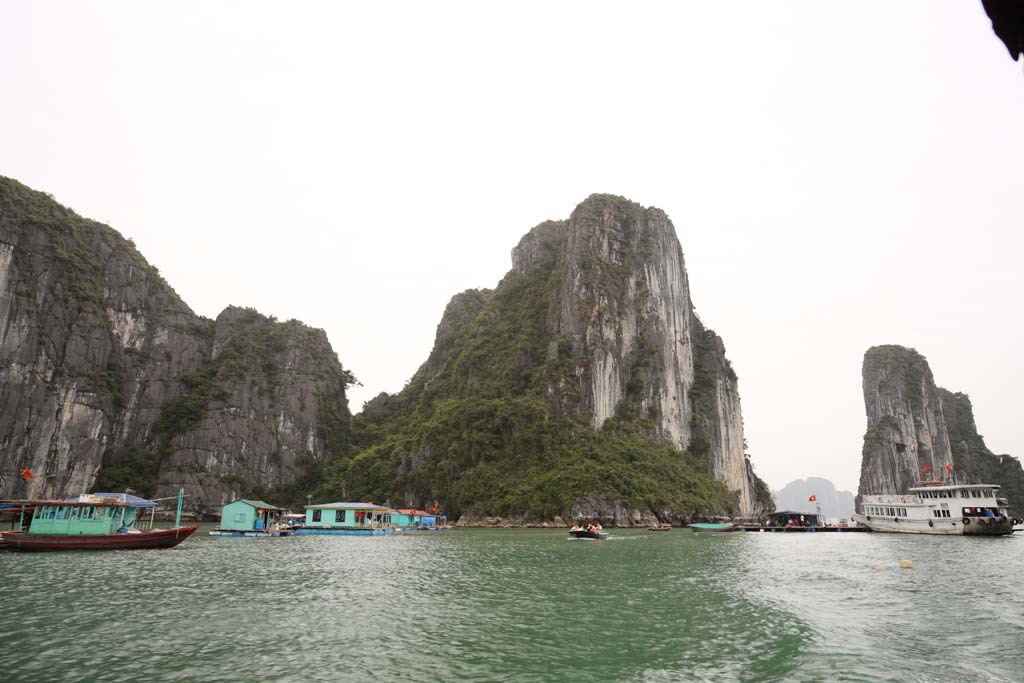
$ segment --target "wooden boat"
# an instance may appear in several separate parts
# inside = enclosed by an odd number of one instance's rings
[[[572,530],[569,532],[571,536],[578,539],[593,540],[606,540],[609,536],[609,532],[603,531]]]
[[[108,550],[154,548],[167,548],[175,546],[187,538],[198,529],[198,525],[145,532],[90,535],[39,534],[16,532],[4,532],[3,536],[7,546],[13,549],[27,551],[84,550]]]
[[[179,491],[175,528],[163,530],[152,529],[152,513],[157,503],[125,494],[107,494],[85,495],[69,500],[54,500],[6,501],[4,508],[19,515],[19,531],[2,532],[5,545],[11,549],[25,551],[98,550],[162,548],[174,547],[198,530],[198,525],[181,527],[180,520],[183,491]],[[152,512],[148,524],[140,511],[147,509]]]
[[[648,531],[655,532],[668,531],[672,529],[671,525],[661,524],[653,527],[648,527]]]
[[[735,524],[729,523],[692,523],[687,526],[695,532],[726,532],[735,531],[739,528]]]

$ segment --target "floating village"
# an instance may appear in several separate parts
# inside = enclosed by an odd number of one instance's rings
[[[939,535],[1001,536],[1024,530],[1021,519],[1010,517],[1010,501],[998,496],[999,486],[988,484],[949,484],[931,480],[900,495],[865,495],[861,512],[849,520],[827,521],[818,506],[815,512],[779,510],[754,521],[693,522],[685,526],[696,533],[758,532],[763,533],[833,533],[870,532]],[[0,500],[0,517],[10,528],[0,532],[0,547],[24,551],[112,550],[172,548],[198,531],[200,524],[182,525],[182,505],[186,491],[179,489],[173,527],[164,529],[154,528],[158,501],[148,500],[126,493],[93,493],[63,500]],[[450,531],[458,527],[437,510],[397,509],[371,502],[339,502],[307,504],[303,513],[296,513],[261,500],[237,499],[223,506],[218,527],[208,532],[212,537],[267,538],[312,535],[390,536],[401,533]],[[578,520],[569,530],[570,540],[606,540],[612,535],[599,521]],[[670,524],[648,527],[649,532],[665,532],[674,529]]]

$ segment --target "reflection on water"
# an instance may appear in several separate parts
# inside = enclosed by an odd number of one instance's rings
[[[695,534],[678,528],[668,533],[616,530],[607,542],[568,541],[563,530],[463,530],[370,538],[309,536],[281,539],[212,538],[198,534],[174,550],[34,555],[0,551],[0,677],[5,681],[360,681],[364,680],[461,681],[1017,680],[1024,667],[1024,600],[1017,585],[1024,562],[1024,539],[929,538],[862,534]],[[903,558],[914,560],[914,570],[897,569]]]

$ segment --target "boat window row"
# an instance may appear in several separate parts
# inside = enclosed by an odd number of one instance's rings
[[[933,499],[966,498],[990,498],[993,494],[992,489],[962,489],[960,490],[952,490],[924,491],[920,493],[922,498]]]
[[[35,508],[34,518],[42,520],[62,520],[66,519],[95,520],[112,519],[114,515],[114,509],[109,507],[74,506],[53,505],[46,505]]]
[[[932,509],[933,517],[940,518],[950,518],[950,511],[947,509],[938,510],[940,509]]]
[[[866,506],[866,514],[893,517],[907,517],[907,509],[902,507]]]

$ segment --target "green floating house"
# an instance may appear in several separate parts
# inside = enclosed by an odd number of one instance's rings
[[[282,524],[282,517],[287,511],[260,500],[252,500],[240,499],[225,505],[222,510],[220,527],[210,532],[210,536],[261,537],[275,537],[292,535],[293,531]]]
[[[392,522],[392,509],[366,502],[336,502],[305,506],[306,517],[302,528],[297,531],[298,534],[360,535],[389,535],[394,533]]]

